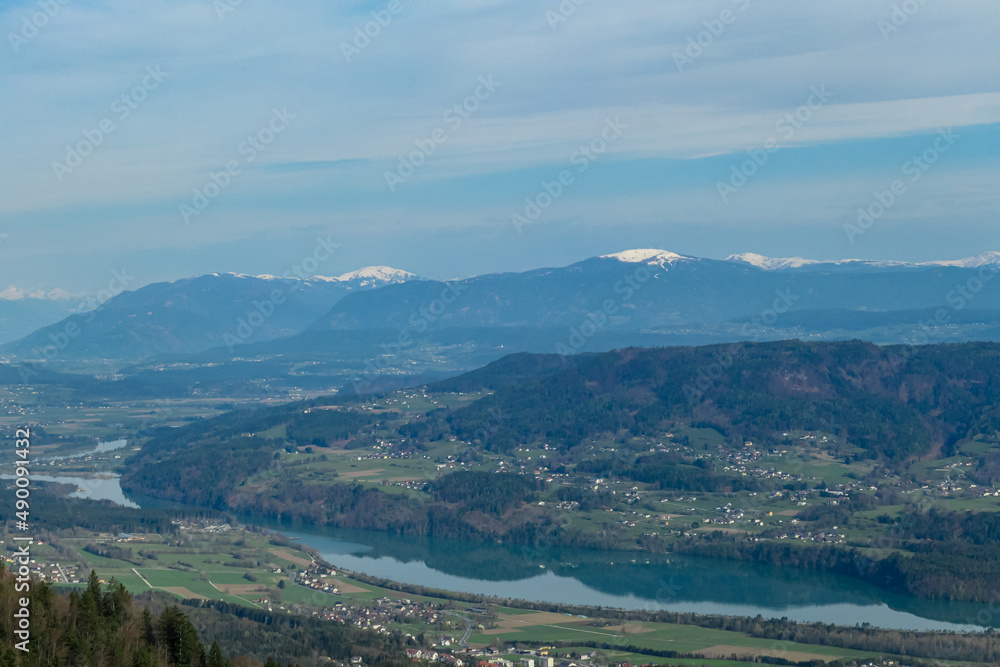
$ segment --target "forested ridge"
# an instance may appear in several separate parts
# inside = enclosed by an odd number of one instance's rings
[[[742,448],[746,439],[762,447],[777,446],[787,431],[822,431],[833,435],[835,448],[897,477],[923,457],[948,455],[979,435],[994,439],[1000,427],[1000,345],[983,343],[885,348],[861,342],[821,343],[785,342],[692,348],[630,349],[563,360],[553,355],[516,355],[437,386],[467,392],[478,386],[492,391],[462,407],[430,410],[391,427],[412,456],[433,442],[460,441],[469,460],[480,461],[527,447],[546,448],[549,473],[570,474],[580,479],[554,488],[526,470],[445,472],[407,494],[388,493],[373,485],[341,480],[304,484],[294,465],[283,465],[282,451],[320,445],[350,449],[374,444],[381,417],[361,409],[362,398],[347,395],[228,415],[156,434],[129,463],[121,484],[130,492],[283,520],[434,536],[527,543],[545,540],[569,546],[676,550],[844,573],[911,596],[992,601],[1000,576],[988,562],[1000,534],[996,513],[929,513],[927,507],[910,507],[903,516],[879,516],[891,543],[807,547],[732,538],[714,542],[686,540],[671,544],[658,539],[629,537],[613,524],[587,533],[539,498],[573,504],[580,511],[598,510],[617,501],[592,481],[603,477],[643,484],[660,492],[728,494],[789,493],[812,487],[805,482],[748,476],[724,469],[707,453],[629,449],[601,444],[636,437],[660,438],[664,432],[694,427],[718,430],[730,448]],[[847,502],[807,507],[801,518],[809,530],[825,530],[847,523],[853,515],[900,501],[898,493],[889,488],[853,495]],[[1000,479],[998,453],[979,454],[978,480]],[[898,552],[891,557],[858,556],[873,546]]]
[[[821,343],[785,342],[761,344],[742,343],[696,348],[628,349],[597,355],[555,374],[506,387],[448,417],[453,433],[470,439],[487,429],[491,436],[485,447],[500,451],[540,438],[564,448],[594,434],[625,430],[637,434],[655,434],[677,423],[698,421],[725,429],[732,441],[773,442],[775,433],[791,430],[835,430],[876,459],[897,460],[927,452],[934,445],[952,445],[975,434],[1000,430],[1000,345],[988,343],[915,347],[881,347],[863,342]],[[494,416],[498,411],[506,416],[499,424]]]

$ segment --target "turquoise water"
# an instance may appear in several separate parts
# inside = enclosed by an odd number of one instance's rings
[[[395,581],[448,590],[526,600],[609,607],[774,618],[852,626],[866,624],[887,629],[973,631],[1000,626],[1000,605],[924,600],[893,594],[851,577],[795,569],[701,557],[561,548],[547,545],[517,546],[281,523],[252,516],[240,516],[241,521],[276,530],[316,549],[323,558],[335,566]],[[152,499],[138,499],[143,506],[177,506]]]
[[[865,623],[878,627],[897,629],[976,631],[1000,623],[1000,606],[990,610],[989,605],[921,600],[892,594],[852,578],[770,566],[687,556],[670,556],[547,547],[523,547],[385,534],[378,532],[309,527],[253,521],[297,538],[318,550],[326,560],[337,566],[397,581],[436,588],[528,600],[639,609],[778,618],[853,626]]]

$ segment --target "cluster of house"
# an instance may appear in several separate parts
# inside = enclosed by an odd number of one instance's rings
[[[729,465],[723,466],[723,470],[738,473],[744,477],[750,477],[756,479],[775,479],[785,481],[792,481],[801,479],[801,476],[796,476],[771,467],[769,468],[764,468],[757,466],[751,466],[737,461]]]
[[[40,564],[34,559],[29,559],[28,566],[32,576],[40,580],[55,583],[81,583],[81,567],[77,564],[69,564],[64,566],[57,563]],[[3,556],[2,560],[6,565],[8,569],[16,569],[19,565],[12,556]],[[84,581],[87,576],[83,576]],[[41,542],[36,544],[45,544]]]
[[[318,565],[296,572],[292,577],[295,583],[319,591],[333,595],[340,595],[341,593],[335,582],[329,579],[336,575],[336,571]]]
[[[516,660],[511,660],[501,656],[517,652],[510,648],[501,655],[496,649],[471,649],[463,652],[465,659],[448,653],[444,653],[433,650],[408,648],[405,655],[415,661],[448,663],[460,667],[466,664],[477,667],[557,667],[557,663],[561,667],[578,667],[576,663],[562,662],[556,663],[554,658],[546,656],[535,655],[533,651],[527,655]]]
[[[458,667],[462,667],[466,664],[462,659],[458,658],[451,654],[424,649],[409,648],[405,650],[407,656],[415,661],[448,663]]]
[[[814,532],[802,532],[784,533],[777,536],[777,539],[796,539],[813,542],[829,544],[838,544],[844,542],[845,536],[841,534],[830,531],[818,531]]]
[[[491,648],[467,651],[471,663],[474,658],[477,667],[594,667],[594,661],[595,653],[591,652],[581,654],[579,660],[559,660],[547,655],[548,651],[545,647],[538,649],[515,649],[511,648],[499,649]],[[611,667],[633,667],[628,663],[613,663]],[[514,659],[508,659],[502,656],[513,656],[520,655],[521,657]]]
[[[536,657],[523,657],[516,661],[500,658],[492,658],[484,660],[478,660],[478,667],[554,667],[556,663],[552,657],[542,656]]]
[[[235,529],[231,525],[220,518],[201,518],[199,519],[190,519],[172,520],[171,523],[177,526],[183,531],[213,533],[225,533]],[[236,529],[242,528],[237,525]]]
[[[386,626],[392,623],[413,623],[436,624],[444,620],[439,609],[427,602],[414,602],[408,599],[395,600],[385,597],[373,601],[368,607],[339,602],[331,608],[317,614],[322,618],[385,634],[389,632]]]

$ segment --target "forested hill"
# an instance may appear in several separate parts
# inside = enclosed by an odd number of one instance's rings
[[[354,654],[363,653],[368,667],[403,667],[410,663],[403,650],[405,642],[400,633],[383,634],[318,619],[230,605],[222,602],[185,601],[183,610],[158,598],[146,596],[136,602],[123,586],[113,580],[104,586],[93,571],[86,587],[65,593],[44,582],[33,580],[27,593],[12,573],[0,565],[0,609],[6,610],[0,619],[0,665],[7,667],[101,666],[110,667],[227,667],[258,665],[277,667],[313,663],[317,656],[325,656],[344,664]],[[28,597],[29,639],[17,633],[23,626],[15,615],[23,598]]]
[[[1000,429],[1000,343],[883,348],[863,342],[784,342],[687,348],[630,349],[563,360],[555,356],[517,355],[448,382],[381,396],[340,395],[200,420],[178,429],[159,429],[126,464],[120,484],[130,494],[305,523],[455,538],[532,544],[549,536],[566,546],[691,550],[782,562],[776,554],[790,553],[788,563],[846,573],[854,562],[879,564],[854,575],[905,594],[968,600],[984,600],[981,582],[999,580],[983,563],[995,562],[996,527],[957,514],[931,531],[915,518],[896,526],[897,516],[925,517],[926,506],[905,507],[903,493],[927,489],[927,498],[949,498],[960,477],[969,485],[967,499],[995,512],[993,501],[971,486],[1000,481],[1000,460],[995,447]],[[686,536],[709,511],[687,510],[692,518],[660,525],[668,498],[695,493],[713,507],[748,502],[764,520],[739,525],[755,532],[753,538],[730,546]],[[829,550],[785,546],[790,527],[781,520],[790,509],[810,531],[845,529],[852,542],[841,546],[842,535],[832,535]],[[892,526],[898,560],[881,560],[882,552],[854,554],[850,549],[869,547]],[[923,464],[955,454],[947,473],[956,475],[946,490]],[[826,503],[827,481],[845,486],[850,482],[850,502]],[[786,466],[815,461],[818,469],[790,474]],[[766,548],[755,546],[759,539],[775,541]],[[877,519],[864,514],[885,506]],[[746,461],[765,451],[759,464]]]
[[[585,354],[569,357],[553,354],[515,353],[502,358],[483,367],[464,374],[427,385],[427,390],[431,392],[475,392],[483,389],[492,390],[505,388],[520,384],[525,381],[550,376],[568,368],[577,366],[587,361],[593,355]]]
[[[679,423],[702,423],[716,427],[735,444],[747,440],[768,442],[785,430],[819,430],[833,433],[866,450],[871,458],[899,460],[950,445],[979,433],[994,433],[1000,426],[1000,345],[987,343],[909,347],[881,347],[858,341],[813,343],[787,341],[761,344],[742,343],[694,348],[626,349],[597,355],[552,374],[511,384],[449,416],[452,433],[470,440],[485,430],[491,434],[484,446],[495,451],[507,451],[518,444],[543,440],[564,449],[597,434],[625,431],[652,436]],[[481,370],[474,379],[481,387],[495,384]],[[462,377],[451,382],[460,387]]]
[[[229,667],[232,663],[215,643],[207,648],[186,615],[174,606],[155,616],[134,606],[130,595],[121,584],[112,583],[102,588],[96,575],[92,570],[87,588],[60,595],[49,584],[33,581],[29,592],[24,592],[23,584],[15,584],[15,575],[0,567],[0,605],[6,612],[0,622],[0,663],[6,666],[91,665],[150,667]],[[24,598],[29,600],[27,629],[14,615]],[[280,667],[279,663],[269,660],[268,666]]]

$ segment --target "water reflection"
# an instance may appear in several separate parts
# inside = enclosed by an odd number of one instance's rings
[[[113,473],[97,473],[92,477],[64,476],[56,476],[32,474],[30,480],[73,485],[76,490],[70,493],[70,497],[98,500],[110,500],[120,505],[138,509],[139,505],[126,497],[119,483],[119,476]],[[16,475],[2,474],[0,478],[4,480],[14,479]]]
[[[95,454],[108,452],[123,448],[127,443],[126,439],[113,440],[115,441],[99,442],[94,449],[75,454],[56,456],[38,457],[37,462],[45,462],[67,460],[87,457]]]
[[[329,562],[346,568],[407,583],[466,592],[532,600],[641,609],[778,618],[849,625],[867,623],[878,627],[919,630],[978,630],[984,627],[977,614],[988,622],[994,617],[986,605],[923,600],[895,595],[848,577],[786,568],[688,556],[660,555],[554,548],[539,549],[327,528],[323,529],[272,523],[268,525],[317,549]]]

